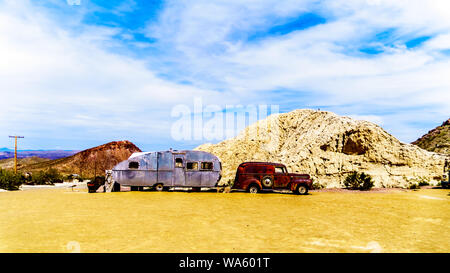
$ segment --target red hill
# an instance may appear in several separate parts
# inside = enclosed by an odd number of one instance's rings
[[[27,171],[34,171],[51,168],[54,168],[65,174],[77,173],[85,177],[97,175],[104,175],[106,169],[110,169],[118,163],[128,158],[133,153],[142,151],[130,141],[124,140],[126,141],[115,141],[111,142],[79,152],[71,156],[59,159],[23,166],[20,170]]]

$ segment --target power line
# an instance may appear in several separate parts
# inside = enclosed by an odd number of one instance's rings
[[[14,138],[15,140],[15,146],[14,161],[14,172],[17,173],[17,139],[20,138],[24,138],[24,136],[9,136],[9,138]]]

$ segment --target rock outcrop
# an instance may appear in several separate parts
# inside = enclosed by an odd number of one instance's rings
[[[204,144],[195,149],[210,152],[221,159],[223,166],[223,175],[222,182],[233,180],[237,166],[243,161],[266,161],[279,162],[285,164],[291,172],[308,173],[313,177],[315,182],[331,187],[340,187],[347,174],[353,171],[365,172],[373,176],[376,187],[403,187],[412,179],[418,178],[436,182],[442,173],[445,157],[441,155],[424,150],[414,145],[401,142],[377,125],[373,123],[340,116],[330,112],[310,110],[296,110],[289,113],[272,115],[267,118],[249,126],[236,137],[216,144]]]
[[[411,143],[418,146],[429,151],[446,154],[450,155],[450,119],[446,120],[443,124],[431,130],[426,134],[417,140]]]

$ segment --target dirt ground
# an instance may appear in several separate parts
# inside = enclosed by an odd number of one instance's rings
[[[397,190],[361,192],[337,191],[312,191],[309,195],[303,196],[276,193],[252,194],[236,192],[228,193],[200,192],[124,192],[88,194],[85,188],[45,188],[41,189],[12,192],[0,192],[0,252],[450,252],[450,237],[448,230],[450,219],[450,191],[442,189]]]

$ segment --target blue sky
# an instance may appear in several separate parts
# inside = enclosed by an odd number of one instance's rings
[[[328,110],[343,115],[375,122],[402,141],[411,142],[450,117],[450,5],[448,1],[398,0],[277,1],[273,0],[226,1],[93,0],[80,0],[80,5],[71,5],[65,0],[0,0],[0,91],[2,96],[0,114],[0,147],[13,147],[8,135],[17,134],[26,136],[21,142],[22,149],[84,149],[115,140],[129,139],[145,150],[176,148],[192,148],[207,141],[174,141],[169,133],[174,120],[170,112],[176,105],[183,104],[192,107],[194,97],[202,98],[204,104],[229,105],[278,104],[282,113],[301,108]]]

